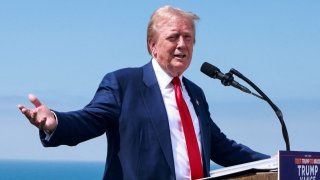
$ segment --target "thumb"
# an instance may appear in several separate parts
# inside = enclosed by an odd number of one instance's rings
[[[28,97],[30,101],[30,102],[35,105],[36,108],[42,105],[42,104],[35,95],[31,94],[30,93]]]

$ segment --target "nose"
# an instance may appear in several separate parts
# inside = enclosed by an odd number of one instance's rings
[[[179,38],[177,42],[177,48],[180,49],[185,48],[186,47],[186,43],[184,37],[183,36],[179,36]]]

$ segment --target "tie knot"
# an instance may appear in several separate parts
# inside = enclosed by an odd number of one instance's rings
[[[173,85],[176,86],[180,86],[180,81],[179,77],[174,77],[172,81]]]

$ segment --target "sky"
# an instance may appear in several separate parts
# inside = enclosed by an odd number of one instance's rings
[[[53,148],[42,148],[37,131],[19,111],[16,105],[21,104],[32,107],[27,98],[28,93],[33,93],[50,108],[59,111],[78,110],[85,106],[92,98],[100,82],[105,74],[124,67],[140,67],[151,60],[146,47],[146,28],[151,14],[159,7],[169,5],[193,12],[199,16],[200,20],[196,26],[196,43],[194,47],[193,61],[184,75],[202,88],[209,104],[212,118],[227,136],[258,151],[272,155],[276,154],[278,150],[286,150],[279,121],[270,106],[264,101],[231,87],[223,86],[219,81],[208,77],[199,71],[203,62],[208,62],[218,67],[224,74],[232,68],[236,69],[257,85],[282,111],[289,134],[291,150],[300,151],[320,151],[319,135],[320,123],[320,83],[318,70],[320,63],[320,2],[315,0],[303,1],[299,0],[271,1],[235,0],[182,1],[175,0],[167,1],[115,1],[97,0],[93,1],[75,0],[64,1],[28,0],[7,0],[0,3],[0,81],[1,85],[0,96],[0,160],[105,161],[107,150],[107,141],[105,135],[82,143],[74,147],[64,146]],[[235,76],[235,80],[249,88],[250,86]]]

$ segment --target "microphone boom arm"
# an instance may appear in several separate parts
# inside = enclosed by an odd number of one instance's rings
[[[235,75],[246,82],[260,94],[261,96],[251,93],[252,94],[255,96],[268,102],[268,103],[272,108],[277,116],[281,124],[283,137],[286,145],[286,150],[289,151],[290,151],[290,145],[288,132],[284,121],[283,119],[283,115],[281,111],[260,89],[252,82],[238,71],[232,68],[229,72],[230,73]]]

